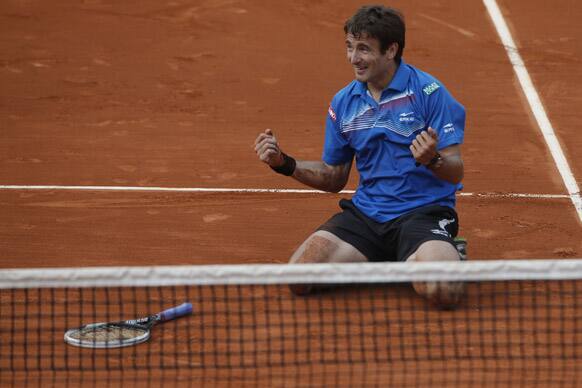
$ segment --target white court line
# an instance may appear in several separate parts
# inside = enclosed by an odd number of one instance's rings
[[[563,152],[552,125],[547,115],[537,91],[534,86],[524,62],[521,57],[503,16],[495,0],[483,0],[484,4],[487,9],[515,72],[525,95],[544,138],[549,148],[555,163],[564,182],[572,202],[577,212],[579,218],[582,223],[582,200],[579,187]]]
[[[312,189],[281,189],[259,188],[191,188],[169,187],[151,187],[119,186],[69,186],[47,185],[0,185],[0,190],[47,191],[102,191],[167,192],[208,193],[273,193],[296,194],[328,194],[325,192]],[[566,199],[572,196],[563,194],[543,194],[521,193],[498,193],[500,192],[484,193],[459,192],[458,195],[462,197],[503,198],[519,198],[542,199]],[[338,194],[353,194],[356,190],[343,190]]]
[[[469,38],[475,38],[476,34],[471,31],[462,28],[431,16],[423,13],[419,13],[419,16],[423,17],[433,22],[441,25],[451,29]]]

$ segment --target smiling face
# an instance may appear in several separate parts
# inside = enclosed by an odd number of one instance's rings
[[[378,39],[370,37],[366,34],[361,34],[358,36],[348,33],[346,36],[347,59],[354,68],[355,77],[358,81],[367,83],[369,88],[382,91],[391,80],[397,66],[395,58],[398,47],[397,43],[390,44],[386,51],[382,53]]]

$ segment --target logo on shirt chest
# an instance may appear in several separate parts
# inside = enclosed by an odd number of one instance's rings
[[[410,123],[415,121],[416,119],[414,116],[414,112],[408,112],[404,113],[400,113],[398,117],[398,121],[402,123]]]
[[[363,130],[378,129],[382,129],[388,132],[407,138],[420,129],[425,128],[425,122],[413,106],[414,95],[409,89],[407,92],[392,96],[384,100],[376,107],[368,103],[362,105],[357,109],[355,114],[346,120],[342,120],[340,127],[341,133],[352,133],[354,134]],[[399,142],[405,140],[392,137],[392,140]]]
[[[381,127],[401,136],[408,137],[412,135],[412,134],[425,126],[424,121],[418,118],[416,112],[408,110],[397,112],[386,112],[377,119],[376,126]]]

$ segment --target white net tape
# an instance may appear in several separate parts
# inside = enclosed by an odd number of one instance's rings
[[[473,281],[582,279],[582,259],[554,259],[550,260],[495,260],[456,262],[392,263],[296,264],[292,265],[282,264],[206,265],[182,266],[114,267],[10,269],[0,270],[0,288],[91,287],[105,286],[110,287],[192,285],[263,284],[323,283],[390,283],[420,281]]]

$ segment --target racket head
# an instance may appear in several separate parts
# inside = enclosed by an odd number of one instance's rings
[[[116,323],[94,323],[77,328],[68,330],[64,335],[65,342],[74,346],[89,348],[117,348],[135,345],[147,341],[150,337],[151,333],[148,327],[140,325],[118,322]]]

